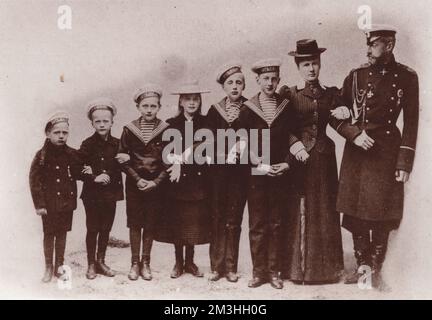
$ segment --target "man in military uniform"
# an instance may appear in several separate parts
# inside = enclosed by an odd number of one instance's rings
[[[378,287],[380,283],[380,271],[386,252],[389,232],[398,227],[402,218],[404,185],[408,180],[413,164],[417,136],[419,103],[418,77],[412,69],[395,61],[394,52],[396,30],[387,26],[377,25],[366,31],[369,62],[351,71],[344,82],[341,94],[343,103],[351,108],[352,118],[341,122],[336,130],[347,139],[341,166],[339,191],[337,202],[337,211],[344,213],[343,226],[353,234],[354,252],[358,266],[367,265],[372,268],[372,284]],[[396,126],[396,120],[403,109],[403,127],[402,134]],[[361,275],[356,271],[352,276],[347,277],[345,283],[356,283]]]

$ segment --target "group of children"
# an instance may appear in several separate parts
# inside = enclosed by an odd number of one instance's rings
[[[157,85],[148,85],[137,91],[133,98],[140,117],[124,126],[120,140],[110,135],[116,108],[111,101],[102,98],[89,104],[87,114],[96,133],[84,140],[78,151],[67,146],[69,123],[68,115],[60,111],[50,118],[45,128],[46,140],[42,149],[38,151],[31,166],[30,185],[36,213],[42,217],[44,237],[43,243],[46,267],[43,282],[49,282],[63,264],[67,231],[71,230],[72,216],[77,204],[77,180],[83,180],[82,198],[86,213],[87,234],[86,239],[88,266],[86,277],[93,280],[98,273],[111,278],[116,273],[105,264],[105,255],[118,201],[123,200],[122,171],[126,176],[125,186],[127,223],[130,234],[131,258],[130,280],[137,280],[140,276],[147,281],[152,279],[150,259],[153,240],[175,244],[175,264],[170,277],[176,278],[187,272],[200,278],[203,274],[194,262],[194,245],[210,243],[211,281],[216,281],[224,277],[231,282],[238,281],[237,269],[242,218],[246,200],[249,208],[249,235],[253,266],[253,277],[248,287],[257,287],[267,282],[277,289],[284,287],[280,277],[282,218],[286,212],[290,185],[288,170],[298,154],[304,151],[298,138],[291,133],[289,99],[276,93],[279,82],[280,61],[272,59],[257,62],[251,70],[256,73],[260,92],[249,101],[242,96],[246,82],[239,63],[229,64],[220,69],[216,79],[227,95],[221,101],[211,106],[206,116],[201,113],[202,93],[209,92],[199,87],[198,82],[185,84],[174,93],[179,95],[178,114],[165,122],[157,117],[161,104],[162,91]],[[167,143],[162,138],[163,132],[169,128],[175,128],[185,137],[185,124],[192,121],[194,133],[201,128],[216,129],[270,129],[270,164],[260,163],[257,155],[249,154],[250,164],[240,164],[238,157],[232,164],[212,164],[184,163],[185,154],[174,155],[170,164],[163,160],[163,150]],[[194,150],[200,143],[183,140],[183,150]],[[252,176],[250,167],[256,168],[261,174]],[[231,151],[226,148],[224,158],[228,158]]]

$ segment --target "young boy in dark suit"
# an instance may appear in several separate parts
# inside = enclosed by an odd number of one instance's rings
[[[77,192],[76,179],[80,173],[80,165],[76,156],[76,150],[66,145],[67,140],[69,133],[69,116],[64,112],[56,112],[48,121],[45,127],[46,140],[43,146],[36,154],[32,162],[29,176],[30,188],[32,197],[37,215],[41,216],[42,220],[44,236],[43,243],[46,269],[42,281],[46,283],[51,281],[53,274],[58,277],[60,276],[60,268],[64,262],[64,256],[66,244],[66,238],[67,232],[71,230],[73,213],[76,208],[77,202]],[[55,250],[55,262],[53,267],[53,262],[54,248]]]
[[[121,171],[119,164],[115,158],[119,145],[119,140],[111,135],[111,128],[113,124],[113,118],[116,113],[116,108],[111,100],[100,98],[90,103],[88,107],[87,114],[95,131],[94,134],[83,141],[78,152],[82,163],[84,164],[83,177],[84,184],[81,195],[86,213],[86,222],[87,230],[86,241],[88,265],[86,276],[90,280],[96,278],[96,274],[101,274],[112,278],[115,274],[105,263],[105,256],[110,233],[114,220],[117,201],[123,200],[123,189]]]

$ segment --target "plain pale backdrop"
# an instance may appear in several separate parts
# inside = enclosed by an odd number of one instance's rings
[[[138,117],[132,98],[135,89],[147,82],[160,83],[164,92],[160,116],[164,119],[176,113],[177,99],[168,93],[185,79],[199,79],[202,85],[212,91],[203,98],[205,113],[210,105],[223,97],[223,92],[215,80],[215,69],[229,60],[237,59],[243,62],[246,79],[245,97],[251,97],[259,90],[249,66],[258,59],[276,57],[282,59],[281,84],[294,85],[301,82],[295,65],[287,52],[295,49],[295,41],[304,38],[315,38],[320,46],[328,48],[322,56],[321,83],[340,87],[348,72],[366,61],[365,37],[357,27],[358,7],[365,4],[371,4],[373,22],[391,24],[399,28],[395,53],[397,60],[415,69],[419,75],[421,104],[419,136],[414,172],[406,188],[405,216],[399,231],[392,237],[385,270],[386,280],[403,295],[424,298],[431,297],[432,235],[430,164],[432,146],[430,122],[431,16],[429,1],[335,1],[279,0],[275,1],[241,0],[200,1],[196,0],[180,1],[32,1],[0,0],[0,96],[1,116],[0,135],[1,139],[0,228],[0,291],[2,296],[13,296],[14,283],[5,280],[20,276],[9,273],[14,264],[25,264],[27,259],[36,256],[41,259],[41,228],[39,219],[35,217],[28,186],[28,172],[32,158],[44,141],[43,127],[52,110],[59,108],[69,111],[71,127],[69,145],[79,147],[80,142],[93,132],[85,115],[86,103],[97,96],[107,96],[113,99],[119,109],[112,132],[114,136],[120,136],[122,125]],[[59,30],[57,26],[57,7],[64,3],[72,8],[72,30]],[[337,153],[339,162],[344,141],[330,132],[337,143]],[[118,229],[112,232],[119,234],[127,232],[122,224]],[[68,246],[74,247],[73,238]]]

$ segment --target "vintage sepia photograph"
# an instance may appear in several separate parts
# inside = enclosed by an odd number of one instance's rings
[[[246,314],[263,313],[253,300],[407,300],[432,298],[432,201],[432,164],[431,57],[432,10],[428,1],[388,0],[236,0],[199,1],[195,0],[0,0],[0,60],[1,148],[0,299],[51,300],[167,300],[163,314],[197,316],[198,309],[183,310],[174,303],[179,300],[252,300]],[[231,305],[224,305],[223,314],[232,314]]]

